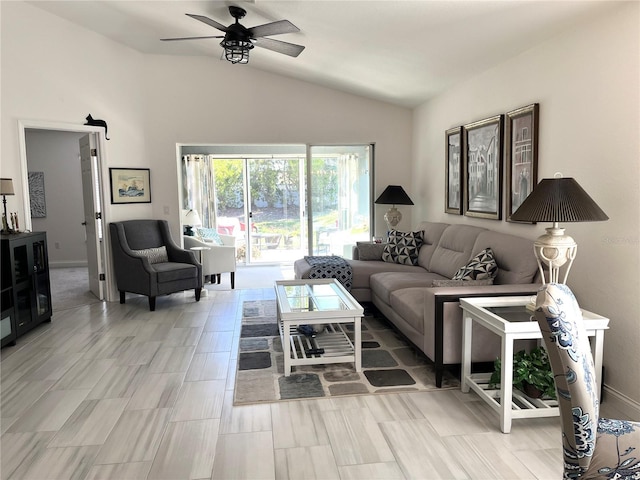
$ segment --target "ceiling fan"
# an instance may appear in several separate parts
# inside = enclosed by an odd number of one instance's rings
[[[227,27],[205,16],[193,14],[185,14],[225,33],[225,35],[172,38],[160,39],[164,41],[175,41],[214,38],[222,38],[220,45],[225,49],[225,58],[232,63],[246,64],[249,60],[249,51],[256,46],[294,57],[296,57],[304,50],[304,46],[272,39],[264,37],[282,34],[299,32],[300,30],[288,20],[282,20],[253,27],[247,28],[240,24],[239,20],[245,16],[247,12],[243,8],[235,6],[229,6],[229,14],[235,18],[235,22]]]

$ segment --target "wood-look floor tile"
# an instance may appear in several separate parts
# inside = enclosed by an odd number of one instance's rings
[[[55,353],[50,355],[46,362],[38,368],[24,376],[23,379],[28,381],[49,380],[58,380],[71,369],[73,365],[82,357],[83,353]]]
[[[366,409],[351,409],[349,410],[335,410],[325,411],[321,414],[324,421],[333,451],[338,465],[348,465],[366,463],[382,463],[396,461],[377,423],[370,412]]]
[[[143,380],[148,366],[132,365],[130,366],[115,366],[110,369],[103,375],[89,394],[87,398],[90,399],[115,398],[130,398],[134,393]]]
[[[23,432],[19,433],[7,433],[3,435],[0,444],[0,477],[7,480],[15,471],[17,477],[22,477],[27,468],[33,463],[34,459],[38,457],[43,453],[55,432]]]
[[[187,480],[209,478],[212,472],[219,429],[219,419],[214,419],[181,422],[172,422],[168,424],[150,472],[149,477],[155,480],[172,480],[176,479]]]
[[[229,367],[229,352],[221,352],[215,353],[211,352],[209,353],[201,353],[195,354],[187,372],[186,381],[219,380],[226,379]]]
[[[482,421],[467,408],[451,408],[452,405],[460,405],[453,391],[441,391],[437,392],[429,392],[411,393],[408,397],[413,404],[418,408],[429,421],[438,434],[442,436],[449,435],[469,434],[482,433],[491,431],[488,425]]]
[[[268,431],[272,430],[271,411],[269,404],[258,404],[238,406],[233,407],[233,391],[225,391],[225,397],[220,426],[220,434],[253,432],[262,431]]]
[[[338,468],[341,480],[403,480],[408,477],[404,476],[400,468],[396,462],[389,462],[387,463],[376,463],[356,465],[339,466]],[[430,478],[427,474],[424,478]]]
[[[104,399],[100,400],[84,400],[50,442],[49,447],[60,447],[102,445],[105,441],[126,407],[129,399]]]
[[[184,373],[159,373],[157,374],[146,374],[143,382],[139,385],[127,406],[127,410],[162,408],[168,408],[174,405],[183,382]]]
[[[156,453],[172,409],[153,409],[151,410],[125,410],[102,447],[95,462],[97,464],[122,463],[152,461]]]
[[[225,387],[224,381],[214,380],[215,381],[185,382],[181,389],[173,410],[171,421],[180,421],[197,420],[215,418],[220,418],[224,401]]]
[[[41,455],[37,458],[21,476],[14,474],[11,479],[18,478],[22,478],[26,480],[35,479],[76,480],[80,480],[85,478],[98,452],[99,447],[93,446],[88,446],[84,447],[49,448],[43,451]]]
[[[233,337],[233,332],[203,332],[197,345],[196,353],[221,352],[231,352],[232,341]]]
[[[134,343],[147,342],[152,342],[156,341],[163,342],[173,327],[173,322],[165,324],[161,323],[154,323],[149,321],[144,323],[138,330],[133,340]]]
[[[101,378],[109,369],[115,365],[116,359],[100,359],[92,360],[82,358],[75,363],[55,384],[51,389],[58,390],[87,389],[93,389]]]
[[[0,414],[2,419],[18,417],[33,404],[48,390],[55,384],[55,380],[47,380],[45,381],[37,381],[33,382],[19,381],[12,385],[10,389],[3,389],[0,399]]]
[[[147,480],[149,471],[151,467],[151,462],[135,462],[131,463],[124,463],[100,465],[96,465],[91,468],[85,480]]]
[[[377,422],[381,422],[393,420],[403,420],[424,418],[423,414],[407,396],[403,394],[386,394],[384,395],[366,395],[361,397],[364,405],[370,410]]]
[[[122,351],[117,360],[117,365],[121,366],[134,365],[149,365],[154,358],[155,354],[163,343],[159,341],[150,341],[148,342],[132,342],[128,344],[126,348]]]
[[[524,450],[520,450],[513,452],[513,456],[517,458],[533,475],[533,478],[544,480],[554,478],[562,478],[563,470],[563,460],[561,448],[556,448]],[[560,445],[560,437],[556,445]]]
[[[163,343],[164,346],[194,346],[198,343],[203,327],[175,328],[174,326],[168,333]]]
[[[316,403],[311,401],[295,401],[291,402],[279,402],[270,404],[273,429],[274,444],[275,448],[287,448],[322,445],[329,445],[329,438],[321,410],[317,408]]]
[[[340,476],[331,447],[327,445],[319,445],[321,446],[301,447],[275,450],[275,475],[278,480],[295,480],[306,479],[310,480],[319,479],[338,479]]]
[[[186,372],[190,367],[195,350],[195,346],[162,346],[156,353],[149,367],[149,373],[175,373]]]
[[[234,315],[209,315],[206,323],[204,327],[204,332],[210,332],[219,331],[217,332],[229,331],[233,332],[235,328],[237,321]]]
[[[216,449],[212,480],[242,480],[246,479],[259,480],[263,479],[268,480],[275,479],[275,468],[272,436],[270,432],[256,432],[252,433],[231,434],[219,436]]]
[[[129,344],[133,341],[134,337],[111,337],[101,336],[84,354],[84,358],[89,359],[114,358],[119,358],[126,350]]]
[[[90,390],[58,390],[54,391],[45,392],[36,402],[13,423],[7,432],[25,432],[48,431],[56,431],[60,429],[78,407],[85,399]]]
[[[407,478],[460,479],[466,479],[470,478],[465,470],[460,464],[457,457],[462,453],[449,451],[444,444],[441,439],[428,420],[418,419],[386,422],[379,424],[398,464]]]
[[[196,313],[187,312],[183,312],[176,321],[174,325],[174,329],[175,328],[205,327],[208,317],[208,312]]]

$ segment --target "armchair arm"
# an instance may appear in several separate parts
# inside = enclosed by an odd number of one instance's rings
[[[233,235],[219,234],[220,237],[224,246],[231,246],[235,247],[236,245],[236,237]]]

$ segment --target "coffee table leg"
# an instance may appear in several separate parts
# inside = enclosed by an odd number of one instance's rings
[[[502,352],[501,365],[501,388],[502,396],[500,404],[500,425],[502,433],[510,433],[512,420],[512,401],[513,379],[513,338],[508,335],[501,337],[501,348]]]
[[[282,343],[284,362],[284,376],[290,376],[291,372],[291,332],[290,334],[291,325],[288,321],[283,321],[283,330]]]
[[[362,370],[361,363],[361,317],[356,317],[354,320],[354,327],[355,333],[354,350],[355,360],[354,364],[356,372],[360,372]]]
[[[467,379],[471,373],[471,360],[472,326],[472,318],[466,314],[466,311],[463,311],[463,323],[462,346],[462,363],[461,386],[461,392],[468,393],[470,389]]]

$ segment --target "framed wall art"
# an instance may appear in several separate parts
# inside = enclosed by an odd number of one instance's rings
[[[151,203],[150,186],[150,169],[146,168],[110,168],[111,202],[113,204],[144,203]]]
[[[505,137],[506,149],[505,157],[506,165],[506,217],[507,221],[514,221],[510,218],[531,192],[537,183],[538,143],[538,116],[539,104],[535,103],[506,113]]]
[[[462,144],[463,135],[462,134],[462,127],[456,127],[450,129],[445,132],[446,152],[445,167],[446,171],[445,180],[445,212],[458,215],[462,215],[462,191],[463,183]]]
[[[465,173],[463,205],[465,216],[500,220],[502,207],[502,185],[503,131],[504,115],[498,115],[483,120],[468,124],[463,126],[464,175]]]
[[[32,218],[42,218],[46,217],[46,202],[45,195],[44,172],[30,172],[28,174],[28,182],[30,205],[30,214]]]

